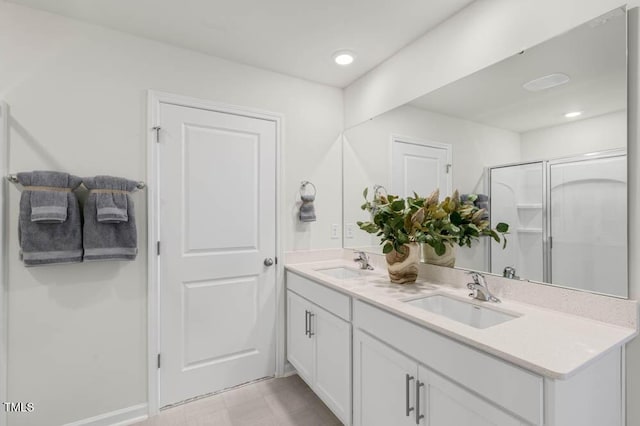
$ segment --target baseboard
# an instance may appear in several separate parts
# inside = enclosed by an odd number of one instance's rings
[[[298,373],[291,363],[287,361],[285,365],[283,373],[281,377],[287,377],[293,375]]]
[[[66,424],[65,426],[125,426],[148,419],[148,405],[144,403],[114,411]]]

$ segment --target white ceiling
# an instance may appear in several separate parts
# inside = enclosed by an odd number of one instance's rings
[[[583,111],[582,119],[596,116],[626,108],[626,19],[624,13],[619,13],[603,25],[585,24],[569,32],[530,49],[523,54],[514,56],[415,100],[410,105],[521,133],[531,130],[565,123],[569,121],[563,114],[573,111]],[[565,73],[572,79],[569,83],[536,93],[526,91],[522,86],[525,82],[554,73]]]
[[[11,0],[9,1],[79,19],[122,31],[243,63],[338,87],[346,86],[411,42],[473,1],[466,0],[220,0]],[[333,64],[332,54],[339,49],[350,49],[357,53],[356,62],[347,68]]]

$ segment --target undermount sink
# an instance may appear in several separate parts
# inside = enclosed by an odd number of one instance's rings
[[[518,316],[495,310],[483,307],[467,302],[441,295],[434,295],[412,300],[404,302],[406,303],[465,324],[476,328],[483,329],[515,319]]]
[[[319,269],[315,271],[335,278],[344,280],[357,278],[365,276],[367,272],[351,268],[343,267],[334,267],[336,268]]]

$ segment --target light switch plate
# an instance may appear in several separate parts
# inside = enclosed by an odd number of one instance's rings
[[[340,225],[338,224],[332,224],[331,227],[331,239],[338,239],[340,236]]]
[[[345,223],[345,238],[348,239],[352,239],[354,238],[355,224],[351,223],[347,223],[346,225]]]

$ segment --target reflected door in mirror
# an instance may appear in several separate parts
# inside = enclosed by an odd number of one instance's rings
[[[413,196],[414,192],[425,197],[430,194],[438,188],[442,197],[449,195],[451,191],[451,145],[423,142],[413,139],[394,137],[392,147],[392,184],[391,193],[396,194],[402,197]]]

